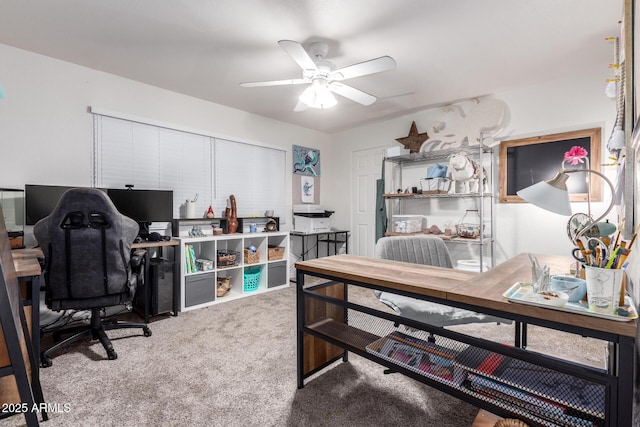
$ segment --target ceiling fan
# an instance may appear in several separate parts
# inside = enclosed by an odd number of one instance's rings
[[[391,70],[395,69],[396,65],[395,60],[389,56],[384,56],[338,69],[334,64],[324,59],[328,51],[328,45],[321,42],[315,42],[309,45],[308,51],[298,42],[287,40],[282,40],[278,43],[302,69],[302,78],[270,81],[239,83],[243,87],[251,87],[289,85],[310,84],[301,95],[294,111],[302,111],[308,107],[315,108],[328,108],[334,106],[337,102],[332,93],[334,93],[366,106],[373,104],[378,99],[374,96],[341,82],[348,79]]]

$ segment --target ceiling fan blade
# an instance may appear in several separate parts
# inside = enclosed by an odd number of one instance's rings
[[[278,43],[291,57],[303,70],[318,70],[317,66],[306,50],[304,48],[299,42],[288,40],[280,40]]]
[[[339,80],[347,79],[372,74],[396,69],[396,63],[394,59],[389,56],[384,56],[379,58],[374,59],[342,68],[337,70],[332,73],[332,79]]]
[[[255,87],[270,86],[289,85],[293,85],[309,83],[311,82],[307,79],[288,79],[286,80],[265,81],[255,82],[246,82],[240,83],[240,87]]]
[[[373,104],[377,99],[376,97],[360,90],[344,84],[337,82],[333,82],[327,85],[330,91],[337,94],[356,102],[366,106]]]

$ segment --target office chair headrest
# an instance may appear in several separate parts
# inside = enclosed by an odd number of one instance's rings
[[[106,193],[98,189],[92,188],[74,188],[66,191],[62,196],[51,214],[37,223],[34,229],[34,234],[40,245],[46,244],[41,239],[48,240],[50,233],[55,233],[52,228],[58,228],[61,232],[65,229],[90,228],[96,229],[115,228],[116,233],[120,233],[124,242],[133,242],[139,231],[139,227],[136,222],[120,213]]]

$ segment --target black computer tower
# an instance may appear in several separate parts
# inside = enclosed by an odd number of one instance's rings
[[[168,253],[166,258],[157,256],[149,259],[149,264],[148,268],[149,274],[145,283],[136,290],[136,306],[138,310],[144,312],[145,305],[144,302],[145,294],[148,298],[148,314],[152,316],[173,311],[174,287],[174,278],[173,263],[169,260],[174,258],[172,253]],[[173,248],[164,248],[165,251],[170,252],[174,250]],[[147,291],[146,287],[148,287],[148,295]]]

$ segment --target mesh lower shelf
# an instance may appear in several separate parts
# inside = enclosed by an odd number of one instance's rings
[[[371,359],[404,373],[418,375],[428,383],[437,382],[469,397],[470,401],[479,400],[512,413],[518,417],[537,425],[550,426],[598,426],[605,425],[606,386],[602,383],[586,380],[578,377],[474,346],[443,336],[432,337],[428,332],[402,325],[400,316],[396,322],[355,309],[347,309],[339,304],[313,298],[306,295],[305,300],[306,316],[305,327],[335,342],[343,343],[345,348],[359,351]],[[326,288],[321,288],[323,296],[332,292]]]

